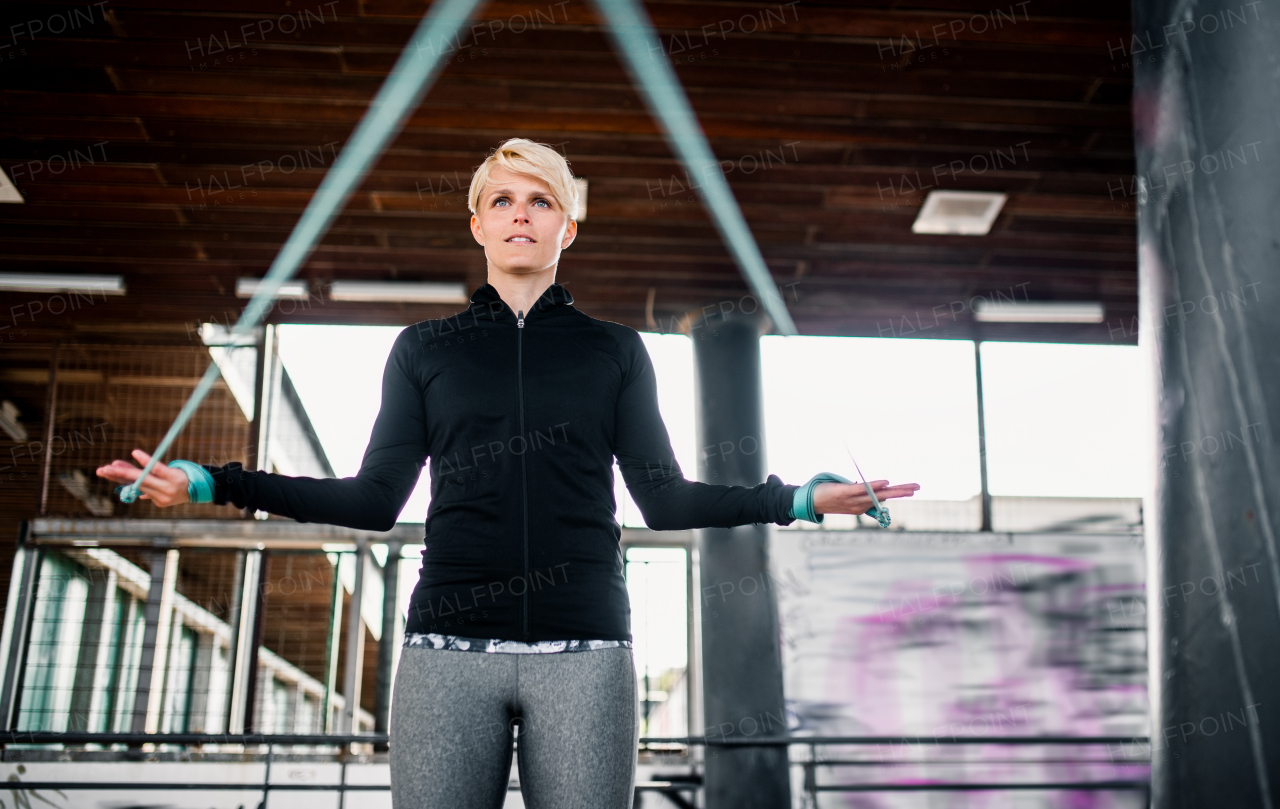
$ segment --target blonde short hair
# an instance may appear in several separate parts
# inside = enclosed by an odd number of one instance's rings
[[[510,172],[534,177],[546,183],[556,203],[567,213],[570,220],[576,220],[579,207],[579,197],[577,187],[567,161],[560,153],[550,146],[522,138],[511,138],[499,145],[474,172],[469,191],[468,203],[470,211],[475,214],[493,168],[500,167]]]

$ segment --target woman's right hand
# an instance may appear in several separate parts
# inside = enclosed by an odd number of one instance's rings
[[[159,508],[189,503],[188,487],[189,481],[187,476],[183,471],[169,467],[162,463],[157,463],[140,487],[142,499],[152,500]],[[110,464],[100,467],[95,471],[98,476],[120,484],[131,484],[138,479],[143,468],[122,460],[115,460]],[[149,454],[136,448],[131,454],[138,463],[144,466],[152,459]]]

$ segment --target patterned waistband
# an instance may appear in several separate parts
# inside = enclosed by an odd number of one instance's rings
[[[497,639],[482,639],[430,633],[406,633],[402,646],[487,653],[518,654],[542,654],[589,651],[613,648],[632,648],[632,642],[625,640],[562,640],[528,643]]]

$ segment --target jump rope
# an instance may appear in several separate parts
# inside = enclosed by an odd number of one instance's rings
[[[449,49],[445,47],[466,25],[483,0],[435,0],[345,146],[326,175],[226,340],[233,346],[251,334],[269,310],[280,287],[294,275],[327,232],[334,219],[443,70]],[[594,0],[609,36],[632,78],[690,176],[702,178],[706,202],[716,228],[779,334],[798,334],[780,293],[670,63],[641,0]],[[213,387],[220,373],[217,363],[212,362],[134,483],[117,488],[121,502],[132,503],[139,497],[141,483],[162,458]]]

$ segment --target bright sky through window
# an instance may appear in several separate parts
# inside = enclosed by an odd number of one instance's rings
[[[843,442],[847,441],[867,476],[922,484],[917,499],[967,500],[979,492],[973,344],[965,341],[773,336],[761,339],[768,469],[789,483],[801,483],[820,470],[855,476]],[[983,352],[990,481],[995,496],[1139,497],[1149,478],[1141,462],[1141,439],[1147,429],[1140,401],[1138,349],[1132,347],[1043,344],[985,343]],[[281,326],[280,353],[338,476],[356,474],[379,407],[382,369],[400,327]],[[696,479],[692,343],[681,335],[643,334],[659,379],[659,404],[684,476]],[[423,522],[429,502],[426,472],[401,516],[402,521]],[[618,476],[616,489],[623,525],[644,525]]]

